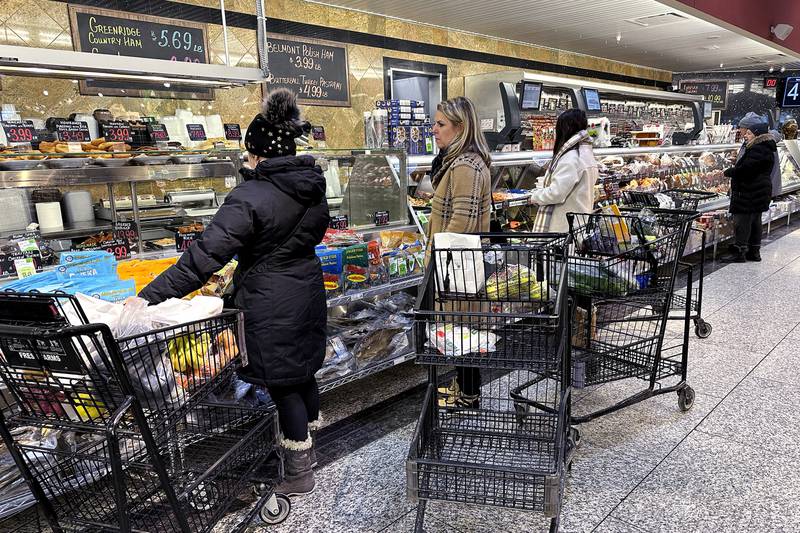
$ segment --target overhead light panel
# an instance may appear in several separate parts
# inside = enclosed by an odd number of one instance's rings
[[[625,21],[642,27],[651,27],[660,26],[673,23],[680,22],[687,20],[687,17],[681,14],[674,12],[664,13],[630,19],[625,19]]]
[[[0,45],[0,74],[26,76],[60,78],[75,80],[109,80],[153,83],[214,88],[223,88],[264,82],[266,77],[261,69],[255,68],[229,67],[225,65],[192,63],[145,58],[138,58],[134,61],[121,61],[119,56],[60,50],[55,50],[5,45]]]

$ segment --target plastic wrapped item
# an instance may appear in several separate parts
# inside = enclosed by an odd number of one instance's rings
[[[546,282],[540,283],[536,281],[535,273],[526,267],[519,265],[507,265],[493,274],[487,279],[485,289],[489,300],[523,299],[531,299],[535,300],[540,299],[546,294]]]
[[[580,294],[593,294],[597,293],[609,296],[626,296],[630,290],[639,288],[638,283],[624,272],[622,277],[611,268],[603,261],[581,262],[570,261],[567,268],[568,286]]]
[[[343,376],[353,372],[356,368],[356,360],[353,353],[347,347],[341,337],[336,336],[329,338],[326,349],[326,355],[322,367],[316,374],[317,379],[326,380]]]
[[[496,343],[500,340],[498,336],[488,331],[480,330],[474,330],[468,327],[451,324],[428,324],[428,343],[436,348],[441,354],[449,357],[458,356],[474,353],[486,353],[496,351]]]

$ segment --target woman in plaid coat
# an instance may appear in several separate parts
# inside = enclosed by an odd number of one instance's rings
[[[429,223],[429,242],[433,241],[433,235],[440,232],[457,233],[489,232],[490,228],[491,180],[488,166],[490,162],[489,149],[482,132],[474,105],[468,98],[457,97],[438,105],[433,128],[434,137],[440,152],[433,162],[431,174],[435,194],[432,201],[432,211]],[[473,368],[457,367],[457,378],[451,385],[440,390],[443,396],[439,404],[470,408],[478,408],[481,383],[479,369]]]

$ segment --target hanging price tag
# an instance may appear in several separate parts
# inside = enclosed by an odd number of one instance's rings
[[[240,125],[231,123],[232,124],[224,124],[225,136],[226,140],[234,140],[238,141],[242,139],[242,133]]]
[[[186,124],[186,127],[189,138],[192,141],[203,141],[207,140],[206,133],[203,124]]]
[[[128,143],[132,141],[132,138],[130,126],[127,122],[121,121],[110,121],[102,124],[102,132],[107,142],[113,142]]]
[[[18,121],[3,121],[2,126],[8,142],[11,143],[27,143],[38,142],[38,136],[33,125],[26,122]]]
[[[91,136],[87,122],[79,121],[63,121],[56,124],[56,134],[59,141],[71,143],[87,143],[91,140]]]

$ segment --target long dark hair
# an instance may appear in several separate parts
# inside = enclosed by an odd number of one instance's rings
[[[566,142],[572,137],[581,131],[588,129],[588,122],[587,117],[584,111],[579,109],[569,109],[560,114],[557,120],[556,127],[556,134],[553,152],[554,156],[558,153]],[[577,144],[573,149],[579,149]]]

